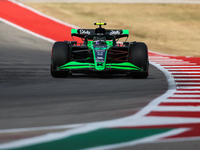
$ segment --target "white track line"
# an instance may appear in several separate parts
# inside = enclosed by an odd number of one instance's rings
[[[176,91],[176,93],[200,93],[200,91],[190,91],[184,90],[186,91]]]
[[[175,66],[179,64],[181,65],[186,64],[195,64],[196,66],[196,63],[192,63],[188,61],[169,61],[171,60],[165,62],[164,60],[163,64],[164,63],[168,62],[167,63],[172,64],[176,65]],[[160,62],[162,62],[161,60]]]
[[[53,126],[49,126],[49,128],[45,127],[36,127],[24,128],[8,129],[4,129],[0,130],[0,134],[7,133],[11,133],[26,132],[37,131],[52,130],[65,129],[63,130],[68,129],[75,128],[83,126],[83,124],[73,124],[71,125],[65,125]]]
[[[180,86],[183,85],[192,85],[190,86],[195,85],[200,85],[200,83],[188,82],[190,83],[186,82],[187,83],[183,82],[176,82],[176,85]]]
[[[187,72],[179,71],[181,72],[177,71],[173,71],[175,72],[169,72],[171,73],[175,73],[186,74],[190,73],[191,74],[196,74],[196,72]],[[198,73],[200,73],[199,71]],[[200,78],[200,75],[199,76]]]
[[[62,21],[55,18],[42,13],[39,11],[35,9],[33,9],[33,8],[23,4],[24,3],[19,2],[15,0],[8,0],[11,2],[19,6],[29,10],[36,13],[37,14],[44,17],[59,23],[65,25],[69,27],[76,28],[80,28],[76,26]]]
[[[180,70],[179,71],[189,70],[194,71],[192,70],[199,72],[200,70],[200,69],[168,69],[168,71]]]
[[[193,103],[197,102],[200,103],[200,100],[188,99],[190,100],[186,99],[177,99],[179,100],[175,99],[169,99],[161,101],[166,103],[169,102],[169,103],[174,102],[181,102],[179,103],[185,102],[189,102]]]
[[[195,77],[200,78],[200,75],[173,75],[173,77]]]
[[[182,98],[186,97],[185,98],[189,97],[194,98],[200,98],[200,96],[198,95],[187,95],[183,94],[185,95],[173,95],[170,97],[177,97],[181,98],[184,97]]]
[[[5,23],[9,25],[22,31],[32,35],[36,37],[50,42],[54,43],[55,41],[49,38],[42,36],[31,31],[21,27],[15,24],[13,24],[13,23],[6,20],[2,18],[0,18],[0,21]]]
[[[179,62],[177,63],[182,62],[186,62],[182,60],[170,59],[165,58],[167,59],[150,59],[152,58],[148,59],[155,62],[169,62],[174,63]]]
[[[167,54],[166,56],[162,55],[151,54],[152,51],[151,50],[147,50],[151,53],[149,53],[149,57],[154,58],[169,58],[170,60],[170,58]]]
[[[193,112],[200,112],[200,106],[160,106],[156,107],[153,111],[157,111],[164,112],[162,111],[166,112],[170,111],[177,112],[183,111],[184,113],[184,111]]]
[[[182,78],[184,79],[180,78],[181,79],[177,78],[175,80],[176,82],[187,81],[192,81],[190,82],[195,81],[200,81],[199,77],[198,79],[192,79],[188,78],[190,79],[186,79]]]
[[[197,87],[191,86],[177,86],[177,89],[200,89],[200,87],[196,86]]]
[[[176,65],[172,66],[163,66],[161,67],[168,68],[185,68],[183,67],[194,68],[192,67],[196,68],[200,68],[200,66],[179,66]]]

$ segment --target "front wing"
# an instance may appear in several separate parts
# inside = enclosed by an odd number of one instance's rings
[[[95,69],[95,64],[93,63],[88,63],[72,61],[70,62],[69,62],[57,68],[57,70],[62,70],[64,71],[69,70],[73,72],[73,70],[84,70],[99,71]],[[129,71],[134,71],[143,72],[143,69],[132,64],[133,63],[127,62],[124,62],[120,63],[106,63],[105,65],[105,69],[101,71],[110,71],[114,70]]]

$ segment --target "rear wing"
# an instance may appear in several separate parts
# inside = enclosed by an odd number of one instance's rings
[[[88,35],[111,35],[116,37],[117,38],[128,37],[129,35],[129,30],[120,30],[110,29],[106,30],[103,28],[98,28],[96,29],[71,29],[71,35],[74,36],[78,37],[83,38]]]

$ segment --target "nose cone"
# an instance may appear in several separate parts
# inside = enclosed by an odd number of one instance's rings
[[[95,59],[95,69],[99,71],[101,71],[105,69],[106,58],[107,54],[107,46],[98,46],[94,47],[94,53],[92,53],[96,56],[94,57]]]

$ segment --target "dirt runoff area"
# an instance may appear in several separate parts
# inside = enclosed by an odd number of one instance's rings
[[[38,2],[42,3],[46,2],[61,3],[194,3],[192,4],[196,3],[200,3],[200,0],[19,0],[17,1],[26,2]]]
[[[94,22],[105,22],[108,24],[104,28],[125,29],[130,29],[130,35],[128,41],[136,41],[145,42],[150,50],[167,54],[186,56],[191,56],[200,57],[200,4],[168,4],[164,3],[158,4],[150,3],[152,4],[146,3],[143,4],[139,3],[128,3],[130,4],[122,3],[24,3],[46,14],[61,20],[68,23],[75,25],[82,28],[95,28]]]

